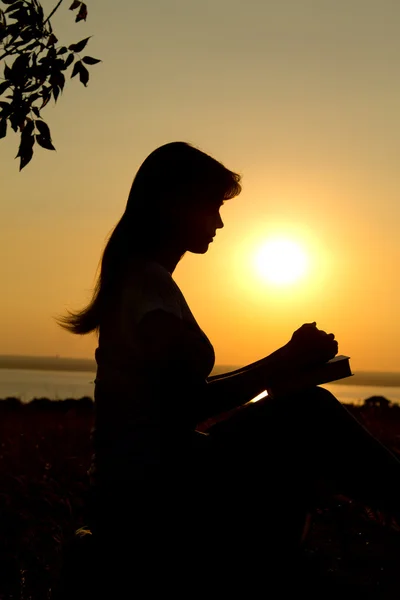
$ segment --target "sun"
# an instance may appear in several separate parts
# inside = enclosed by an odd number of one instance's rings
[[[279,237],[268,240],[255,252],[254,263],[258,275],[268,282],[277,286],[284,286],[293,284],[302,278],[307,273],[309,262],[308,257],[302,246],[293,240]]]

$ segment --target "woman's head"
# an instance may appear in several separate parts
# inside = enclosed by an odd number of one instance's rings
[[[134,178],[127,204],[128,211],[134,203],[143,202],[157,203],[163,198],[165,202],[182,202],[190,198],[205,193],[212,201],[212,197],[224,200],[232,198],[239,194],[241,190],[239,175],[229,170],[221,163],[202,151],[185,142],[173,142],[163,145],[155,150],[145,159]]]
[[[108,309],[124,280],[135,257],[155,257],[164,249],[173,247],[178,252],[190,251],[204,254],[217,228],[223,227],[218,211],[223,202],[236,196],[241,192],[240,177],[210,156],[185,142],[174,142],[162,146],[152,152],[141,165],[133,181],[124,213],[114,229],[103,252],[100,274],[97,280],[92,300],[88,307],[77,313],[71,313],[59,319],[59,324],[74,333],[84,334],[99,328],[104,312]]]
[[[174,142],[159,147],[147,157],[137,172],[132,185],[124,214],[122,218],[131,234],[132,249],[135,254],[142,251],[146,253],[161,245],[176,239],[177,234],[181,233],[189,214],[193,216],[197,211],[221,205],[223,201],[235,197],[241,190],[239,175],[229,170],[222,164],[210,156],[185,142]]]

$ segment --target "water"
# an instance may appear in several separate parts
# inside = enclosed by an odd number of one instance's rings
[[[93,398],[94,392],[94,386],[95,372],[77,371],[62,371],[15,369],[0,369],[0,398],[17,397],[23,402],[28,402],[34,398],[46,397],[52,399],[79,398],[86,396]],[[366,398],[377,395],[385,397],[394,403],[400,404],[400,387],[335,384],[327,384],[323,386],[334,394],[341,402],[346,403],[361,404]]]
[[[51,399],[57,400],[69,398],[79,398],[86,396],[93,398],[95,373],[90,372],[58,371],[15,369],[0,369],[0,398],[3,399],[7,397],[17,397],[23,402],[28,402],[34,398],[38,398],[45,397]]]
[[[337,384],[325,384],[322,386],[330,391],[343,403],[362,404],[365,399],[374,396],[382,396],[396,404],[400,404],[400,387],[386,386],[355,385]]]

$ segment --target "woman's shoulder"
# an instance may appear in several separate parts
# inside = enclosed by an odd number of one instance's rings
[[[135,259],[131,264],[129,271],[126,276],[123,288],[123,304],[127,306],[136,313],[139,318],[146,313],[156,309],[163,309],[180,317],[182,316],[182,295],[178,287],[167,270],[157,262],[145,259]]]

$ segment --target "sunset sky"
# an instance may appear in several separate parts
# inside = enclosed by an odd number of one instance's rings
[[[88,22],[75,24],[66,0],[52,22],[60,43],[69,44],[93,35],[84,53],[104,60],[91,68],[87,90],[75,79],[67,81],[63,96],[41,113],[50,127],[57,153],[37,149],[31,163],[20,173],[15,159],[19,139],[13,132],[0,142],[1,205],[0,210],[0,354],[58,355],[66,357],[92,357],[96,344],[96,336],[76,337],[58,327],[53,318],[68,309],[81,308],[89,299],[105,240],[123,212],[132,180],[143,159],[156,147],[173,140],[189,141],[243,175],[243,193],[221,209],[225,224],[205,256],[186,255],[174,275],[198,321],[214,345],[218,363],[240,365],[260,358],[287,342],[293,331],[303,323],[316,320],[319,327],[337,335],[340,353],[350,355],[353,369],[400,371],[400,4],[397,0],[126,0],[88,0]],[[296,283],[280,286],[267,280],[254,265],[256,256],[271,237],[295,241],[308,258],[306,270]],[[42,2],[48,13],[57,0]]]

